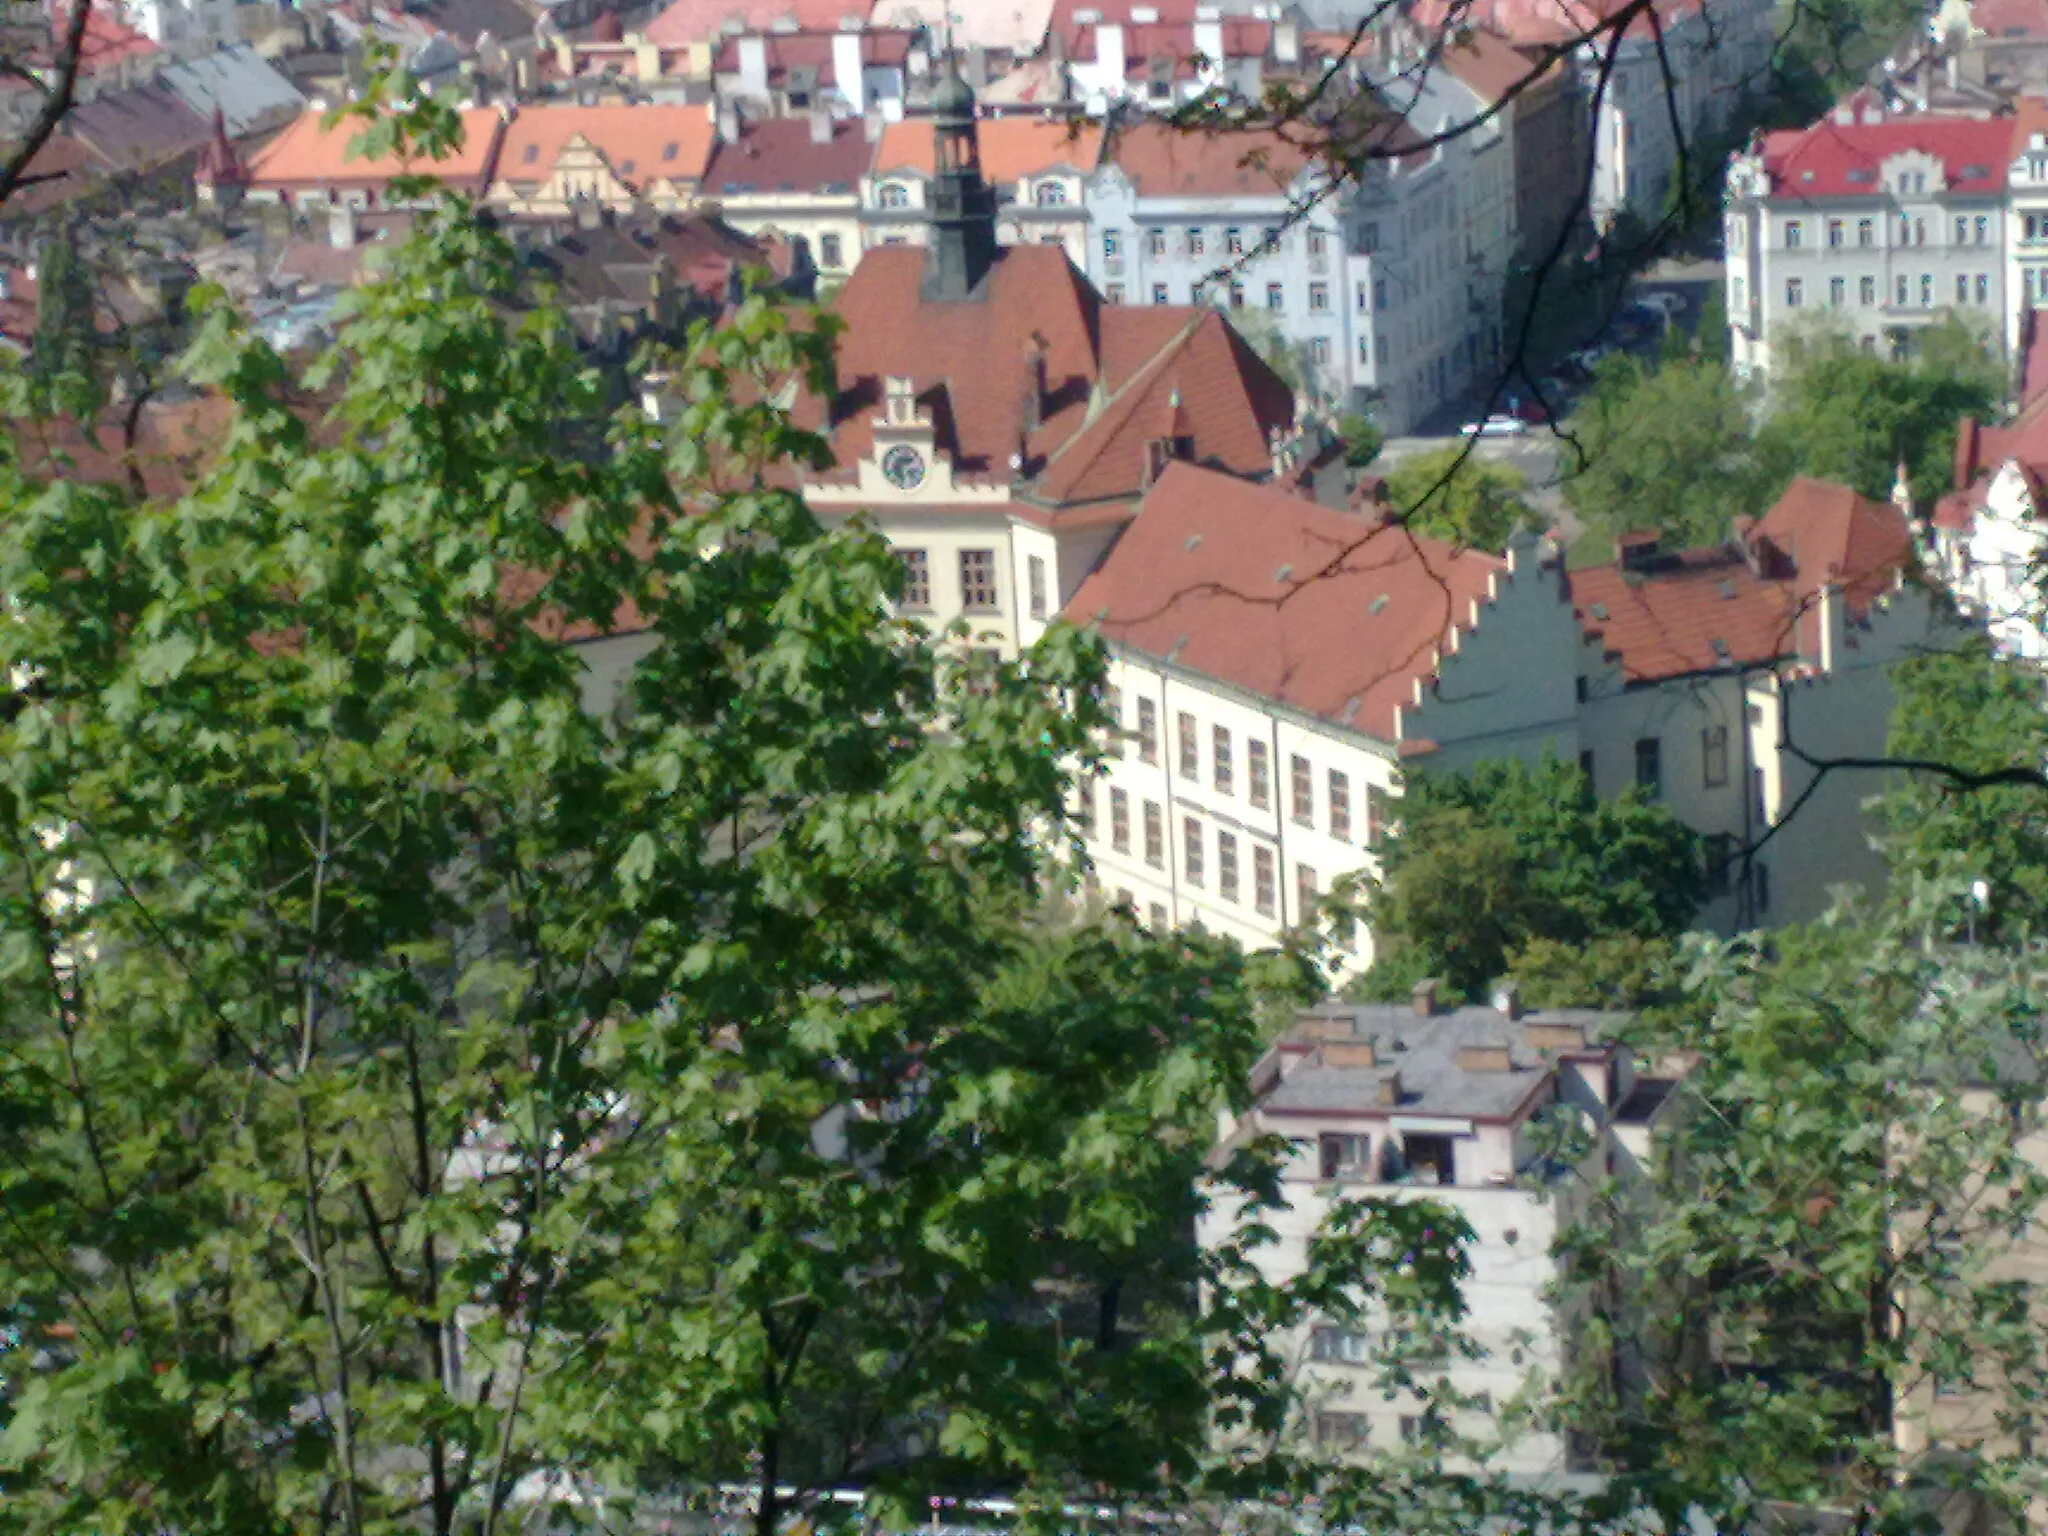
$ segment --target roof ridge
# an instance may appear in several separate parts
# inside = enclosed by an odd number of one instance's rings
[[[1102,409],[1093,420],[1086,421],[1062,444],[1049,455],[1040,476],[1041,480],[1065,459],[1070,450],[1098,426],[1113,419],[1120,423],[1127,419],[1142,398],[1138,387],[1184,350],[1210,312],[1198,309],[1181,329],[1141,368],[1105,401]],[[1106,446],[1106,441],[1096,449],[1098,456]]]

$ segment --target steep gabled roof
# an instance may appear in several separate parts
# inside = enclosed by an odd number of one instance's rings
[[[814,137],[813,119],[793,116],[746,124],[736,141],[718,143],[703,174],[703,194],[712,200],[723,194],[793,192],[811,194],[836,192],[853,195],[873,153],[860,120],[834,120],[825,125],[829,135],[822,143]]]
[[[286,188],[310,185],[379,185],[401,174],[430,174],[457,190],[479,191],[487,180],[505,124],[499,113],[486,107],[462,110],[463,143],[449,159],[419,162],[407,166],[394,157],[365,158],[349,156],[349,145],[363,132],[360,124],[346,118],[330,130],[323,125],[323,112],[305,111],[253,158],[248,169],[252,188]]]
[[[1839,197],[1878,198],[1885,194],[1880,182],[1882,164],[1898,154],[1917,151],[1940,160],[1950,192],[1968,194],[1994,194],[2005,188],[2014,140],[2015,120],[1914,114],[1872,122],[1843,123],[1830,114],[1807,128],[1769,133],[1762,139],[1762,158],[1775,197],[1799,199]]]
[[[506,128],[497,163],[497,180],[514,182],[546,180],[567,145],[579,138],[599,152],[616,176],[634,186],[669,178],[701,179],[716,142],[715,128],[702,106],[640,104],[589,106],[550,103],[521,107]]]
[[[1094,626],[1112,642],[1389,743],[1397,740],[1397,710],[1413,703],[1416,684],[1428,677],[1455,618],[1490,596],[1502,559],[1319,506],[1311,500],[1177,462],[1167,467],[1104,565],[1083,584],[1063,613],[1073,623]]]
[[[1277,132],[1200,132],[1181,129],[1149,116],[1126,127],[1114,136],[1107,156],[1144,196],[1286,196],[1301,173],[1313,163],[1312,155]]]

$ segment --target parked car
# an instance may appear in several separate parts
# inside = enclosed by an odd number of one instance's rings
[[[1638,308],[1656,311],[1668,319],[1683,314],[1687,307],[1685,299],[1679,294],[1667,290],[1636,294],[1633,301]]]
[[[1518,416],[1509,414],[1493,414],[1481,421],[1468,423],[1461,427],[1461,435],[1480,438],[1525,435],[1528,429],[1528,423]]]
[[[1539,425],[1546,423],[1551,419],[1550,409],[1533,395],[1517,394],[1509,396],[1507,403],[1507,413],[1523,423]]]

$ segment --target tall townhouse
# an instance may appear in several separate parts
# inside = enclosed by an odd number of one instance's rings
[[[1085,201],[1086,179],[1100,164],[1104,135],[1099,123],[1034,114],[986,118],[977,124],[982,173],[995,198],[999,244],[1059,244],[1076,267],[1085,266],[1088,247],[1088,213]],[[937,170],[935,126],[929,118],[911,118],[885,126],[860,191],[863,245],[926,244]]]
[[[2048,396],[2048,319],[2039,308],[2023,313],[2020,340],[2024,360],[2020,407],[2009,422],[1995,426],[1967,418],[1960,425],[1955,457],[1955,488],[1936,503],[1929,522],[1935,569],[1963,611],[1984,625],[2001,652],[2038,664],[2048,661],[2048,628],[2044,628],[2040,573],[2048,538]]]
[[[1326,1004],[1299,1017],[1252,1072],[1253,1105],[1226,1128],[1224,1149],[1268,1133],[1285,1137],[1292,1149],[1281,1176],[1282,1206],[1265,1219],[1274,1239],[1252,1250],[1262,1278],[1283,1285],[1306,1270],[1312,1239],[1339,1201],[1425,1199],[1456,1211],[1471,1229],[1461,1348],[1411,1362],[1417,1378],[1448,1386],[1450,1402],[1378,1385],[1384,1339],[1367,1319],[1314,1317],[1280,1343],[1307,1408],[1296,1433],[1322,1455],[1340,1460],[1373,1455],[1423,1438],[1434,1412],[1445,1412],[1446,1427],[1493,1451],[1488,1470],[1525,1478],[1575,1471],[1567,1438],[1540,1416],[1508,1429],[1516,1400],[1540,1401],[1584,1349],[1573,1308],[1554,1298],[1564,1270],[1554,1246],[1560,1231],[1588,1215],[1584,1195],[1601,1173],[1639,1174],[1672,1098],[1672,1081],[1644,1074],[1614,1038],[1623,1016],[1579,1010],[1523,1012],[1510,988],[1489,1006],[1441,1007],[1426,982],[1408,1006]],[[1561,1168],[1546,1159],[1536,1122],[1564,1105],[1575,1111],[1595,1143],[1579,1168]],[[1242,1211],[1221,1197],[1198,1220],[1197,1240],[1209,1251],[1240,1235]]]
[[[2008,200],[2005,215],[2005,242],[2009,257],[2005,273],[2006,315],[2005,335],[2009,349],[2021,350],[2027,315],[2048,306],[2048,100],[2031,96],[2018,102],[2011,124],[2012,134],[2007,179]]]
[[[859,186],[874,149],[859,119],[845,121],[818,111],[805,117],[746,122],[729,113],[703,175],[700,207],[748,234],[780,236],[810,261],[820,281],[842,282],[860,259]]]
[[[1095,885],[1157,926],[1197,923],[1257,946],[1307,922],[1333,922],[1327,937],[1360,968],[1371,962],[1371,934],[1316,910],[1338,877],[1378,874],[1378,851],[1406,776],[1506,757],[1576,761],[1600,795],[1635,789],[1663,803],[1707,840],[1710,895],[1701,920],[1719,929],[1810,919],[1826,907],[1831,884],[1878,877],[1859,808],[1874,784],[1847,772],[1819,778],[1818,762],[1881,754],[1892,708],[1886,666],[1951,638],[1925,589],[1904,579],[1914,553],[1904,513],[1838,487],[1802,479],[1728,547],[1672,553],[1632,540],[1614,565],[1566,573],[1555,550],[1526,537],[1497,558],[1319,507],[1282,491],[1181,464],[1169,466],[1108,558],[1066,607],[1069,620],[1096,628],[1109,644],[1119,738],[1100,778],[1081,787],[1077,813]]]
[[[1388,433],[1404,432],[1471,377],[1480,316],[1475,317],[1450,159],[1443,149],[1415,149],[1414,129],[1398,121],[1376,131],[1375,157],[1332,189],[1327,171],[1278,134],[1189,132],[1146,119],[1118,130],[1087,190],[1091,231],[1088,270],[1112,305],[1212,304],[1227,311],[1248,335],[1285,341],[1296,352],[1310,393],[1329,406],[1374,410]]]
[[[1592,115],[1591,213],[1603,227],[1624,212],[1646,219],[1662,217],[1679,165],[1680,132],[1687,147],[1726,125],[1746,96],[1766,89],[1777,40],[1772,0],[1658,0],[1655,19],[1636,11],[1626,21],[1620,42],[1612,47],[1613,17],[1623,9],[1618,0],[1421,0],[1411,15],[1425,28],[1476,27],[1495,33],[1522,48],[1570,56]]]
[[[836,463],[802,478],[805,500],[828,522],[858,516],[873,519],[905,564],[902,611],[939,628],[964,621],[971,647],[1007,656],[1038,638],[1131,521],[1146,490],[1175,462],[1201,462],[1223,475],[1258,479],[1293,470],[1299,450],[1291,393],[1212,308],[1107,305],[1057,244],[999,245],[994,193],[982,176],[974,95],[955,74],[934,91],[933,149],[925,243],[870,248],[832,304],[842,323],[834,387],[827,395],[792,386],[792,407],[800,423],[829,436]]]
[[[1810,312],[1823,311],[1850,328],[1865,350],[1896,358],[1910,353],[1915,332],[1949,310],[1979,320],[2001,337],[2009,333],[2006,183],[2016,119],[1892,115],[1863,94],[1808,128],[1767,134],[1730,162],[1726,197],[1727,304],[1733,365],[1743,374],[1768,373],[1777,328]]]

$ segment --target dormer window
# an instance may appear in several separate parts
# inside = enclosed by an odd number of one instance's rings
[[[877,206],[885,210],[901,210],[909,207],[910,201],[907,187],[897,183],[885,183],[877,191]]]
[[[537,163],[539,156],[539,146],[535,144],[529,144],[524,148],[523,163],[529,165]]]
[[[1037,184],[1034,193],[1035,205],[1042,208],[1067,206],[1068,200],[1068,189],[1062,181],[1048,181]]]
[[[892,426],[914,424],[916,409],[914,382],[910,377],[891,376],[885,379],[885,417]]]

